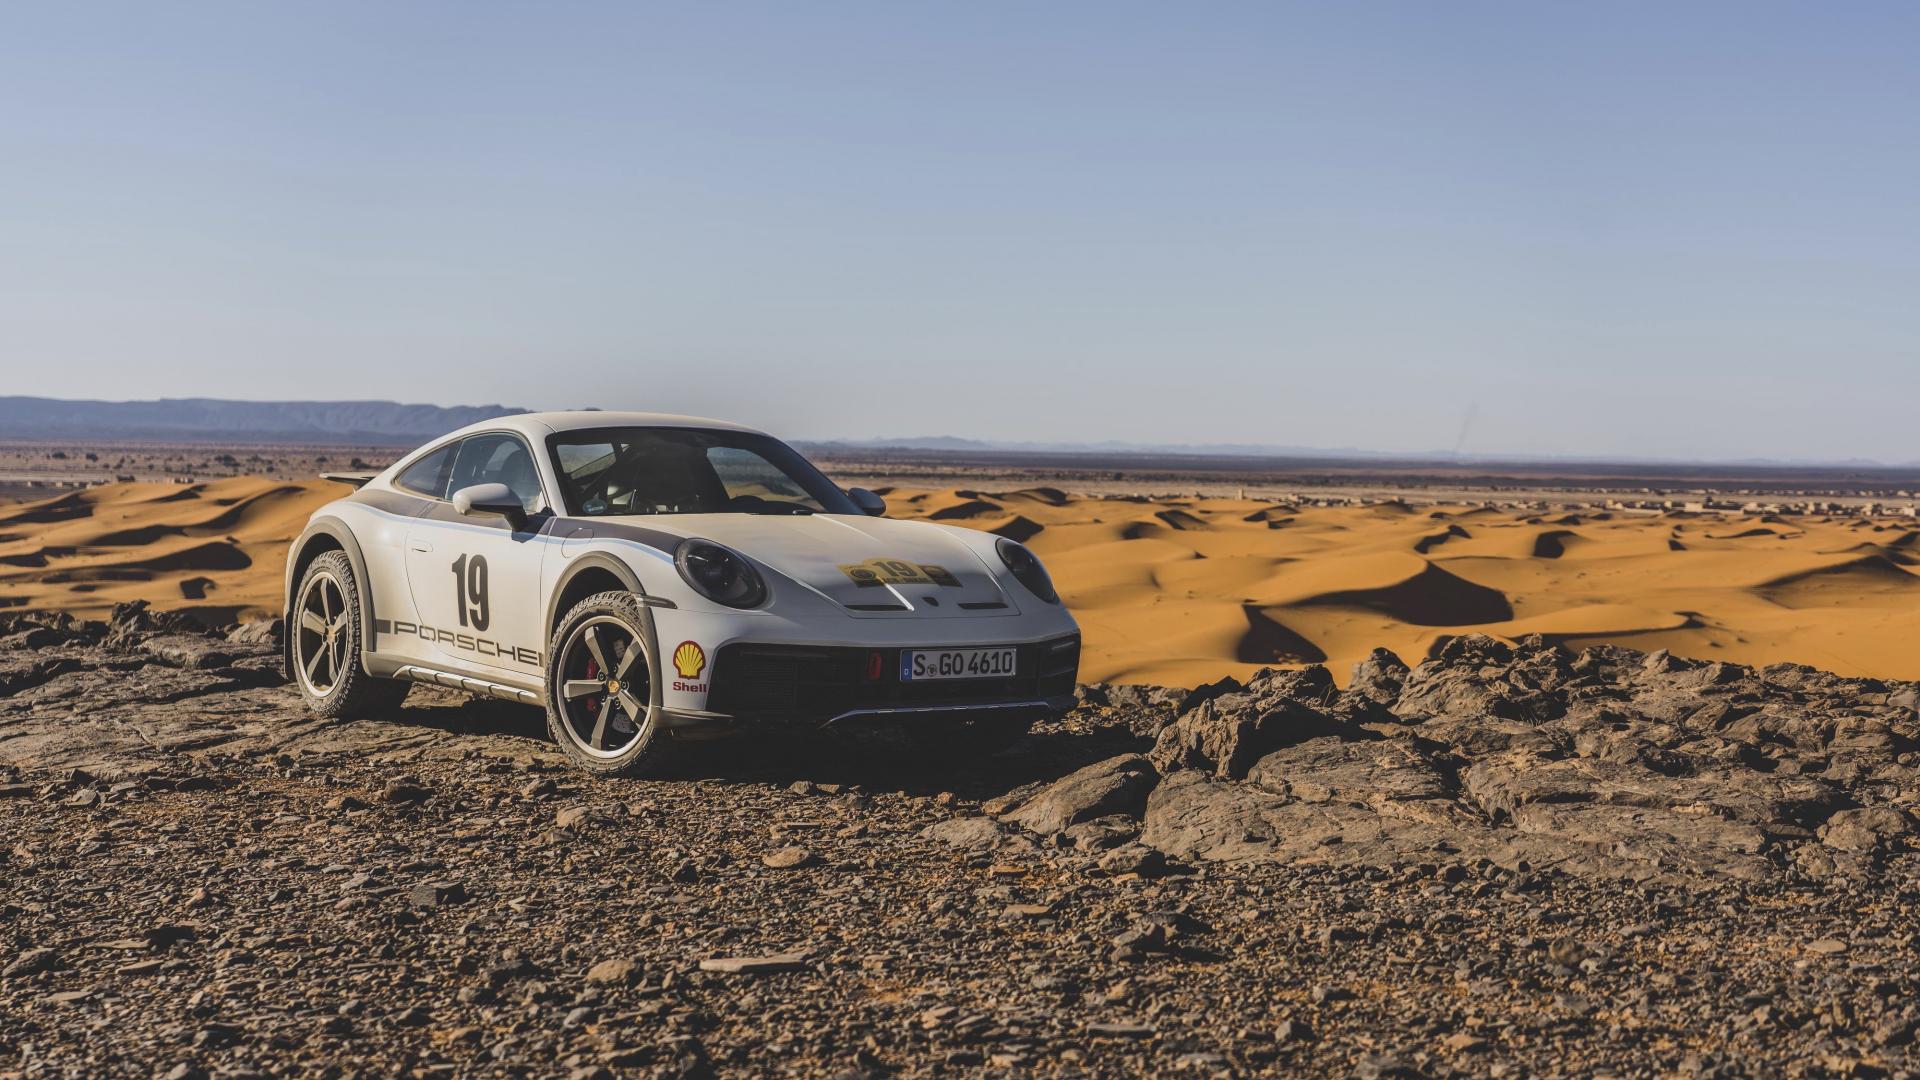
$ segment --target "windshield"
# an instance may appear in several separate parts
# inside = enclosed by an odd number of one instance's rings
[[[727,513],[770,514],[826,513],[855,515],[861,512],[842,491],[795,451],[772,437],[753,433],[687,428],[624,427],[569,431],[549,437],[548,444],[570,511],[579,516]]]

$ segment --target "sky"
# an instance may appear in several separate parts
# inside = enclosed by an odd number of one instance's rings
[[[1008,440],[1230,443],[1470,454],[1917,461],[1914,409],[1920,394],[1920,6],[1894,3],[929,3],[21,3],[0,9],[0,393],[119,399],[198,396],[651,409],[725,417],[798,438],[946,435]]]

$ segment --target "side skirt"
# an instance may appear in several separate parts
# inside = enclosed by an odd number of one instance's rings
[[[544,703],[539,693],[514,686],[409,664],[401,667],[394,672],[392,677],[438,686],[525,705],[540,706]]]

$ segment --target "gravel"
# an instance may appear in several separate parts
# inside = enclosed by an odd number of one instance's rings
[[[132,610],[104,628],[61,620],[0,622],[0,1074],[0,1076],[491,1075],[724,1075],[1900,1076],[1920,1073],[1914,805],[1920,796],[1914,687],[1781,666],[1758,671],[1637,653],[1457,639],[1417,667],[1375,654],[1356,690],[1292,672],[1189,692],[1089,686],[1084,706],[989,760],[939,765],[890,750],[791,737],[689,744],[660,779],[603,779],[570,771],[544,739],[538,713],[422,688],[389,717],[340,724],[311,718],[279,677],[272,642],[206,638]]]

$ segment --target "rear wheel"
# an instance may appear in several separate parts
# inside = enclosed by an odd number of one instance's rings
[[[556,742],[580,768],[599,773],[629,773],[655,761],[659,755],[660,727],[653,686],[652,645],[644,609],[630,592],[605,592],[584,599],[564,617],[550,645],[546,693],[549,732]]]
[[[352,563],[343,551],[330,551],[313,560],[302,576],[289,623],[291,674],[312,712],[329,718],[354,718],[397,707],[410,689],[407,683],[371,677],[362,667],[362,619]]]

